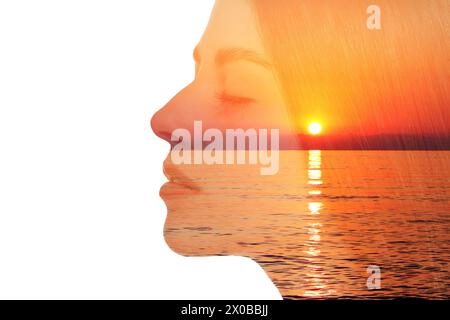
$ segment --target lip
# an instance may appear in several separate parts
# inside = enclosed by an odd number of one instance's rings
[[[182,192],[190,191],[194,192],[200,190],[199,186],[190,178],[183,173],[177,166],[169,163],[170,159],[167,157],[163,165],[163,172],[168,180],[161,188],[160,194],[173,193],[168,191],[177,189]]]
[[[184,195],[189,194],[189,195],[197,193],[200,190],[197,188],[192,188],[186,184],[174,182],[172,181],[168,181],[161,186],[160,191],[160,195],[163,199],[170,196]]]

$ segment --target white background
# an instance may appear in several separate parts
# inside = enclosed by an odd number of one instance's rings
[[[152,114],[193,78],[192,50],[198,41],[207,22],[213,2],[208,0],[120,1],[108,0],[0,1],[0,298],[142,298],[147,299],[196,298],[280,298],[279,293],[260,267],[253,260],[237,257],[187,258],[176,255],[165,244],[162,233],[166,209],[158,194],[160,186],[165,180],[160,167],[170,147],[151,133],[149,121]]]

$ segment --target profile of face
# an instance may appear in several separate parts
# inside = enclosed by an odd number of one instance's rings
[[[282,135],[290,130],[291,119],[270,60],[259,34],[255,15],[248,0],[235,1],[219,0],[215,5],[209,22],[201,40],[194,50],[194,58],[196,66],[195,80],[180,92],[166,105],[153,116],[151,126],[157,135],[171,143],[172,132],[183,127],[193,134],[194,121],[201,121],[203,133],[209,128],[215,128],[224,133],[228,129],[278,129]],[[164,163],[164,171],[169,181],[162,188],[160,194],[168,207],[168,214],[165,226],[165,238],[170,248],[181,255],[192,256],[219,255],[238,255],[256,258],[246,244],[270,237],[270,220],[261,219],[261,211],[266,210],[275,215],[278,210],[276,202],[266,201],[266,197],[276,196],[280,191],[288,192],[283,167],[277,168],[277,175],[261,175],[261,165],[249,164],[174,164],[169,155]],[[301,184],[301,173],[297,180]]]
[[[174,145],[172,137],[176,129],[185,128],[194,136],[194,122],[201,122],[202,134],[212,128],[224,133],[223,143],[225,148],[226,129],[267,130],[278,129],[281,135],[290,132],[292,122],[270,60],[258,31],[256,18],[249,1],[244,0],[236,1],[218,0],[215,5],[208,26],[194,52],[196,68],[195,80],[180,92],[166,105],[153,116],[151,123],[154,133]],[[217,255],[251,255],[241,244],[250,241],[250,236],[256,228],[267,226],[260,218],[260,210],[274,210],[263,204],[264,196],[272,191],[267,188],[270,184],[275,195],[283,182],[283,168],[273,163],[277,159],[271,158],[266,164],[232,163],[215,164],[195,163],[175,164],[169,155],[164,164],[164,171],[169,181],[160,191],[168,207],[168,215],[165,227],[165,238],[170,247],[177,253],[190,256]],[[262,175],[260,170],[265,167],[276,170],[276,174]],[[302,181],[299,173],[298,182]],[[217,233],[222,235],[218,240]],[[180,235],[179,230],[185,231]]]
[[[400,197],[395,201],[391,190],[403,190],[402,185],[418,183],[417,188],[426,188],[430,181],[429,176],[419,181],[413,168],[426,166],[442,168],[436,174],[450,171],[441,167],[449,164],[441,154],[439,160],[408,155],[355,152],[323,151],[344,137],[360,134],[363,142],[351,142],[359,147],[372,136],[419,133],[449,134],[449,111],[443,107],[450,99],[442,77],[449,70],[434,68],[445,61],[445,53],[450,47],[447,40],[433,52],[434,60],[423,58],[431,55],[429,46],[416,46],[419,37],[405,39],[400,23],[392,34],[372,33],[366,29],[366,3],[348,5],[345,12],[338,4],[326,5],[327,1],[285,1],[276,15],[279,20],[272,26],[261,21],[264,14],[272,15],[270,1],[260,0],[261,7],[255,8],[255,0],[217,0],[205,31],[194,51],[195,79],[153,116],[151,126],[156,135],[170,143],[171,152],[164,162],[164,172],[168,180],[159,192],[169,209],[163,234],[172,251],[185,256],[238,255],[252,258],[262,266],[285,297],[377,296],[378,292],[365,292],[368,265],[402,266],[416,263],[416,256],[404,257],[405,248],[393,241],[401,234],[410,239],[417,236],[416,229],[399,223],[396,218],[388,220],[382,215],[370,225],[360,213],[389,212],[402,211],[402,215],[417,214],[417,203]],[[415,21],[414,5],[420,11],[421,2],[395,5],[388,1],[380,0],[392,13],[404,6],[410,21]],[[244,147],[229,143],[228,130],[256,133],[254,146],[248,136],[244,137]],[[448,33],[425,23],[421,27],[433,31],[428,37],[440,39]],[[289,50],[290,30],[289,23],[295,23],[296,52]],[[402,287],[391,268],[391,287]],[[300,15],[297,21],[282,14],[294,10]],[[429,276],[417,275],[417,283],[424,286]],[[432,274],[435,282],[445,278],[442,273]],[[403,48],[408,40],[414,49],[407,53]],[[425,78],[412,71],[412,67],[427,74]],[[446,11],[436,9],[445,2],[437,1],[434,13]],[[394,43],[398,50],[382,51]],[[386,22],[385,28],[394,28],[395,23]],[[427,100],[426,108],[418,102]],[[395,294],[408,295],[400,289]],[[214,152],[207,148],[214,144]],[[239,152],[244,152],[240,163]]]

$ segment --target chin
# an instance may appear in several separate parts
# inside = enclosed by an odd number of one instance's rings
[[[190,241],[192,236],[175,237],[168,235],[165,227],[164,234],[164,239],[167,245],[170,249],[172,251],[178,255],[185,257],[202,257],[218,255],[218,254],[202,252],[203,251],[201,246],[194,245],[190,245]]]
[[[185,257],[191,257],[194,255],[190,252],[188,252],[179,245],[178,240],[176,240],[173,238],[169,236],[164,235],[164,239],[167,246],[168,246],[171,251],[178,255]]]
[[[208,256],[214,254],[207,254],[204,250],[203,244],[208,240],[204,238],[204,234],[201,234],[210,227],[192,225],[191,223],[187,224],[184,223],[175,218],[174,215],[178,216],[183,215],[183,212],[172,212],[168,209],[168,213],[164,227],[164,239],[168,247],[176,254],[187,257],[200,256]]]

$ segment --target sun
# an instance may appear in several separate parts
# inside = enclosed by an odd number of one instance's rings
[[[317,135],[321,133],[322,131],[322,125],[320,123],[316,122],[313,122],[309,124],[308,129],[309,133],[313,135]]]

